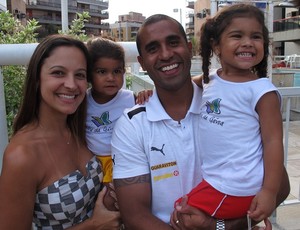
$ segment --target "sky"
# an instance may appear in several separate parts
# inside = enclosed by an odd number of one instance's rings
[[[108,10],[109,14],[109,19],[104,21],[111,23],[115,23],[115,21],[118,21],[118,16],[121,15],[127,14],[131,11],[139,13],[142,13],[143,16],[148,17],[152,15],[152,14],[161,13],[168,15],[180,21],[180,10],[177,12],[173,12],[174,9],[181,9],[181,18],[183,23],[185,22],[186,6],[187,5],[186,0],[109,0],[109,6]]]

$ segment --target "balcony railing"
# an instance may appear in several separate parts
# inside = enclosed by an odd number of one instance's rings
[[[296,16],[294,17],[286,18],[274,21],[273,26],[274,33],[275,32],[280,32],[290,30],[300,29],[300,16]]]
[[[8,143],[7,125],[6,118],[6,111],[5,107],[3,78],[1,68],[1,66],[8,65],[24,65],[28,64],[28,62],[33,52],[37,45],[37,43],[32,44],[0,44],[0,110],[0,170],[2,165],[2,155],[6,146]],[[284,155],[285,153],[284,162],[287,166],[288,155],[289,135],[290,120],[291,106],[291,100],[294,98],[300,98],[300,87],[282,87],[278,88],[285,101],[285,106],[284,139]],[[138,75],[139,69],[139,64],[135,61],[138,54],[135,42],[119,42],[124,48],[126,54],[125,59],[127,65],[130,65],[132,73],[135,75]],[[289,204],[299,204],[299,196],[297,199],[288,201],[282,204],[284,205]],[[276,218],[272,221],[276,222]]]

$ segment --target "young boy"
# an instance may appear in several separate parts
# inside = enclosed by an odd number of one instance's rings
[[[87,43],[87,47],[91,58],[92,68],[92,72],[89,81],[92,87],[87,90],[87,108],[86,131],[86,135],[88,147],[97,157],[101,162],[104,175],[103,182],[110,189],[109,183],[112,182],[112,168],[113,160],[111,157],[111,136],[115,123],[121,115],[125,108],[129,108],[134,106],[136,102],[142,105],[152,94],[152,90],[147,90],[139,92],[137,99],[132,91],[124,89],[123,88],[125,68],[125,55],[123,47],[117,43],[111,40],[104,38],[99,37],[91,39]]]

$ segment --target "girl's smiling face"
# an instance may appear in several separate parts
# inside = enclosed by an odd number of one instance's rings
[[[264,46],[263,29],[260,23],[253,17],[236,17],[238,18],[233,18],[231,22],[223,32],[221,35],[221,38],[219,44],[215,45],[214,48],[215,53],[219,54],[220,61],[222,66],[222,70],[226,72],[231,71],[241,71],[248,70],[255,66],[261,62],[264,56]]]

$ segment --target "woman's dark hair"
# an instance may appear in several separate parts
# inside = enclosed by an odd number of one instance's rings
[[[30,60],[27,70],[27,75],[25,81],[23,95],[23,99],[19,110],[14,122],[13,127],[14,134],[28,124],[34,122],[39,122],[39,110],[41,101],[40,88],[40,79],[41,69],[45,59],[49,57],[52,53],[55,48],[64,46],[69,47],[75,47],[82,51],[86,59],[87,67],[87,76],[89,76],[91,72],[90,62],[89,58],[89,54],[87,49],[84,43],[78,40],[66,35],[55,34],[47,37],[37,46]],[[79,106],[75,113],[68,115],[67,120],[67,124],[73,136],[83,143],[86,143],[85,132],[86,106],[86,97],[83,101]]]
[[[161,21],[166,20],[172,21],[176,23],[179,29],[180,34],[182,35],[186,42],[188,42],[187,39],[186,34],[183,27],[178,21],[173,18],[163,14],[156,14],[151,16],[146,19],[141,27],[140,27],[136,37],[136,44],[139,55],[141,55],[141,45],[140,34],[143,29],[143,28],[147,26]]]
[[[221,36],[225,29],[230,25],[231,21],[235,18],[254,18],[261,24],[263,32],[264,48],[264,56],[261,62],[252,68],[252,71],[259,77],[267,77],[267,70],[269,51],[269,33],[267,28],[265,25],[264,13],[258,8],[250,4],[234,4],[221,10],[212,18],[207,20],[201,27],[200,46],[200,54],[202,58],[202,68],[204,81],[205,83],[209,82],[209,68],[211,64],[211,58],[213,55],[213,44],[218,45],[220,42]]]
[[[99,37],[88,40],[87,45],[88,50],[90,55],[92,67],[92,69],[96,61],[100,58],[111,58],[119,61],[123,63],[123,69],[125,69],[125,52],[122,46],[116,42],[113,41],[109,39],[100,37]],[[91,76],[90,80],[88,77],[88,81],[91,82],[92,80],[92,76]]]

